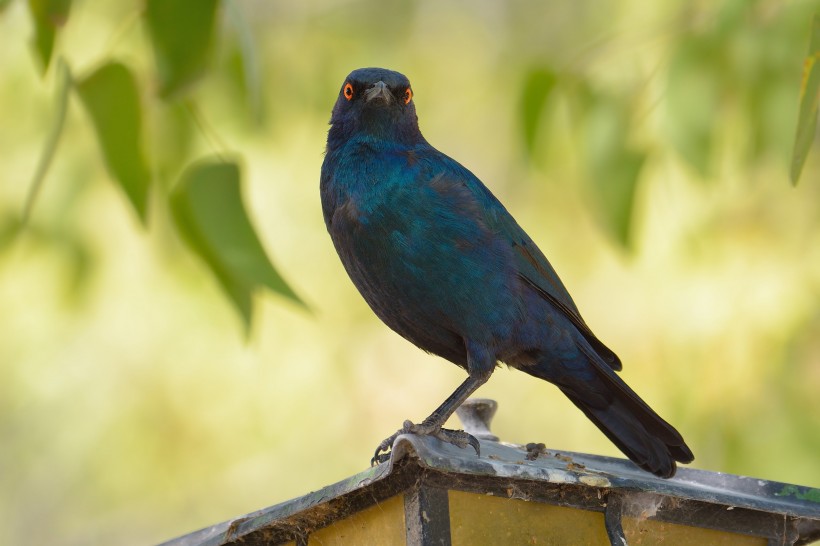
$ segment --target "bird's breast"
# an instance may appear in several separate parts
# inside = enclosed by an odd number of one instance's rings
[[[443,192],[432,177],[409,168],[393,170],[388,162],[379,172],[362,162],[357,165],[358,178],[327,188],[333,202],[326,219],[332,240],[349,276],[373,310],[387,325],[420,347],[462,365],[465,358],[464,339],[485,338],[497,342],[507,336],[521,313],[517,299],[518,279],[511,265],[510,245],[485,228],[472,203],[460,203],[461,196],[452,192]]]

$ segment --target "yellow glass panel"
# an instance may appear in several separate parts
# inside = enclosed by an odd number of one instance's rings
[[[694,544],[717,546],[766,546],[767,540],[763,538],[728,532],[644,519],[640,520],[635,518],[626,517],[621,520],[625,535],[630,546],[636,545],[647,546],[661,545],[666,546],[688,546]]]
[[[449,490],[451,537],[453,546],[468,545],[472,546],[510,544],[565,545],[596,545],[609,546],[602,513],[551,505],[542,503]]]
[[[360,544],[405,545],[404,495],[396,495],[369,508],[353,514],[309,535],[308,546],[324,546]]]

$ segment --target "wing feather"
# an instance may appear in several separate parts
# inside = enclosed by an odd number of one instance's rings
[[[546,257],[493,194],[468,170],[448,157],[449,164],[446,170],[436,176],[437,185],[449,183],[465,185],[473,194],[477,201],[476,206],[471,208],[483,215],[483,223],[498,235],[512,244],[519,276],[547,301],[568,318],[605,362],[614,370],[618,371],[622,370],[622,363],[615,353],[596,337],[583,319],[570,295]]]

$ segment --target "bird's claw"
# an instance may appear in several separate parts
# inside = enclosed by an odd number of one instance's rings
[[[382,441],[377,447],[373,457],[371,460],[371,467],[385,462],[391,457],[393,443],[398,436],[402,434],[415,433],[415,429],[418,425],[414,425],[410,420],[405,420],[403,427],[387,438]]]
[[[373,457],[371,460],[371,466],[375,466],[389,460],[392,450],[393,441],[403,432],[400,430],[395,433],[381,442],[376,449]]]
[[[455,430],[442,428],[431,434],[433,436],[444,442],[454,445],[463,449],[470,445],[476,451],[476,455],[480,457],[480,443],[475,437],[462,430]]]
[[[402,428],[381,442],[377,448],[371,462],[371,467],[385,462],[389,460],[392,452],[392,447],[393,443],[398,436],[402,434],[414,434],[420,436],[432,436],[442,441],[456,446],[463,449],[470,445],[475,450],[476,455],[480,457],[480,443],[475,437],[465,431],[459,430],[446,429],[424,423],[417,425],[406,419]]]

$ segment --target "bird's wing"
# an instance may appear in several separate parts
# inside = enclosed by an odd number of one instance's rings
[[[518,258],[519,276],[564,314],[576,327],[604,361],[614,370],[622,370],[622,365],[617,355],[598,339],[584,321],[567,291],[544,255],[526,235],[511,216],[506,214],[513,225],[505,226],[508,231],[519,232],[526,238],[525,244],[515,244],[516,257]]]
[[[622,365],[617,355],[595,336],[583,319],[570,295],[546,257],[498,200],[480,180],[468,170],[453,160],[448,159],[448,176],[453,182],[466,185],[478,201],[478,206],[474,209],[482,211],[484,223],[499,236],[511,242],[516,260],[516,264],[520,277],[570,320],[603,360],[614,370],[621,370]]]

